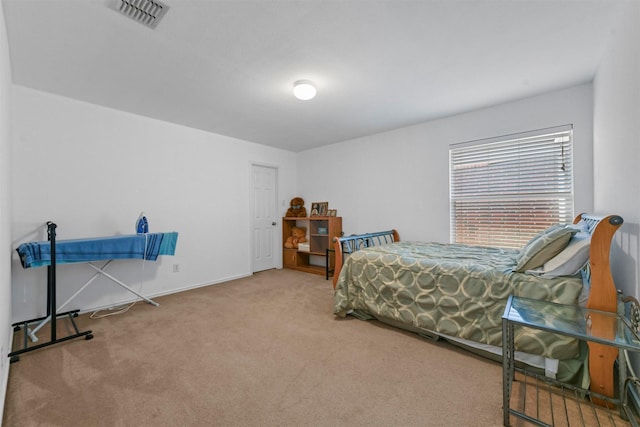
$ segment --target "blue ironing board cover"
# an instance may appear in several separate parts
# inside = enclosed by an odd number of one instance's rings
[[[159,255],[174,255],[178,235],[176,231],[166,233],[151,233],[68,240],[56,240],[56,264],[76,263],[116,259],[141,259],[155,261]],[[21,244],[17,249],[23,268],[33,268],[51,265],[51,250],[49,241],[25,243]]]

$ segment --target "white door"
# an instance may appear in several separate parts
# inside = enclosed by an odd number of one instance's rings
[[[277,186],[277,169],[275,168],[257,165],[252,165],[252,213],[253,217],[252,222],[253,272],[263,271],[264,270],[276,268],[275,252],[276,244],[279,249],[279,240],[276,235],[277,227],[276,208]]]

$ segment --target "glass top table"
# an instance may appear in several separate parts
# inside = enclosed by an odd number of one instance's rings
[[[508,299],[502,319],[503,325],[503,425],[510,426],[510,414],[534,424],[542,426],[554,425],[526,412],[526,408],[518,409],[509,407],[515,372],[515,359],[514,326],[517,325],[572,337],[589,343],[593,342],[609,347],[620,360],[623,350],[640,352],[640,336],[625,315],[569,305],[560,304],[520,297],[511,295]],[[604,403],[607,408],[611,408],[610,403],[619,406],[621,418],[628,420],[633,418],[622,398],[626,392],[626,381],[618,381],[618,390],[617,397],[604,396],[593,391],[583,390],[595,402]],[[626,363],[618,363],[618,378],[626,378]],[[526,382],[519,381],[519,389],[526,388]],[[553,379],[553,381],[562,387],[566,386]],[[545,382],[551,382],[546,377]]]
[[[607,312],[568,305],[560,304],[513,296],[507,302],[503,318],[513,323],[561,334],[633,351],[640,351],[640,337],[632,328],[628,320],[615,313]]]

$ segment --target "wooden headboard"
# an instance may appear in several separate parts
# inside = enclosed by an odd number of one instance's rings
[[[574,224],[582,220],[587,224],[591,237],[589,264],[590,276],[590,290],[586,307],[592,309],[611,312],[617,312],[618,304],[618,295],[610,269],[610,255],[611,245],[615,232],[623,223],[623,219],[618,215],[602,216],[596,216],[585,214],[581,214],[575,217]],[[588,342],[589,352],[589,371],[591,384],[590,389],[605,396],[613,397],[615,392],[614,369],[614,364],[618,356],[618,350],[612,347],[593,342]],[[604,336],[615,335],[615,325],[611,324],[611,319],[603,316],[603,318],[591,318],[591,332]],[[607,404],[599,399],[593,399],[598,404]]]
[[[574,223],[582,221],[588,226],[588,230],[591,235],[590,254],[589,261],[591,278],[590,279],[591,287],[587,307],[604,311],[616,312],[618,303],[617,290],[614,284],[610,268],[610,250],[613,237],[618,228],[623,224],[623,219],[619,216],[615,215],[605,216],[596,216],[583,213],[576,216]]]

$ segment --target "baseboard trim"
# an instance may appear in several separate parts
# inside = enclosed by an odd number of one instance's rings
[[[209,282],[205,282],[196,284],[189,285],[179,288],[175,288],[166,291],[149,294],[144,296],[150,299],[170,295],[187,291],[204,287],[216,285],[243,278],[248,277],[253,275],[253,273],[248,273],[228,277]],[[82,314],[108,309],[112,307],[119,306],[131,303],[135,301],[141,301],[138,297],[122,301],[84,309],[80,309],[79,313]]]

